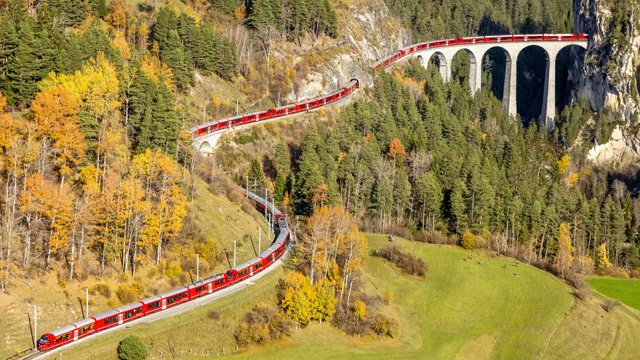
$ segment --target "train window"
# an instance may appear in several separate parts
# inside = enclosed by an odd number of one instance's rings
[[[270,254],[268,258],[269,263],[270,262],[273,261],[273,254]]]
[[[203,291],[207,289],[207,285],[202,285],[204,286],[197,287],[195,290],[195,292],[199,292]]]
[[[216,287],[218,285],[220,285],[224,283],[224,279],[219,279],[221,280],[217,280],[215,283]]]
[[[253,269],[254,271],[262,266],[262,262],[260,262],[256,264],[253,266]]]

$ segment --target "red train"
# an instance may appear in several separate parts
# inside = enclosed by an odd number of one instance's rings
[[[359,86],[359,81],[353,78],[348,85],[333,93],[323,97],[298,104],[289,105],[249,114],[231,117],[197,126],[191,129],[192,138],[241,125],[280,117],[311,110],[330,104],[343,98],[354,92]]]
[[[411,45],[403,49],[399,50],[395,53],[386,57],[370,66],[371,70],[375,71],[386,67],[407,55],[417,51],[439,47],[467,44],[510,42],[543,41],[588,41],[588,36],[582,33],[580,34],[541,34],[519,35],[504,35],[494,36],[472,37],[458,38],[433,41]]]
[[[277,235],[272,244],[264,251],[255,258],[226,272],[162,294],[129,304],[77,322],[48,333],[43,334],[36,344],[40,351],[46,351],[77,340],[98,332],[177,305],[209,294],[243,280],[256,274],[266,268],[283,255],[289,245],[290,239],[289,227],[285,216],[272,204],[252,192],[244,191],[245,195],[255,202],[255,206],[259,211],[264,212],[266,206],[268,212],[272,214],[276,220],[274,227]]]

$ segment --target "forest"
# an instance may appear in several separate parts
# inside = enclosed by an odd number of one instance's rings
[[[197,169],[188,129],[202,120],[200,116],[191,114],[203,104],[192,93],[198,79],[206,78],[237,85],[248,102],[264,97],[262,72],[269,69],[269,60],[253,54],[279,37],[293,40],[305,34],[337,36],[335,12],[328,1],[308,2],[255,1],[238,3],[229,17],[219,1],[211,3],[200,0],[184,3],[174,1],[132,4],[124,0],[59,0],[43,2],[0,1],[0,182],[4,190],[0,203],[2,210],[0,245],[0,289],[6,292],[10,276],[21,274],[28,276],[56,271],[61,283],[114,271],[135,277],[138,265],[161,266],[167,251],[177,245],[195,242],[196,251],[216,263],[218,245],[205,239],[187,210],[195,181],[190,173]],[[227,107],[217,93],[206,110],[214,116]],[[230,26],[237,30],[232,34],[227,31]]]
[[[551,134],[531,123],[520,123],[502,112],[500,103],[486,87],[473,98],[462,78],[444,84],[434,65],[427,70],[412,60],[406,68],[378,74],[371,100],[359,100],[343,109],[333,125],[320,122],[305,131],[298,151],[291,161],[287,146],[278,143],[270,160],[277,171],[271,177],[276,199],[290,204],[296,214],[310,215],[319,206],[341,205],[358,220],[362,229],[380,233],[394,233],[420,241],[463,245],[469,248],[490,248],[544,267],[566,261],[579,274],[606,273],[625,277],[636,276],[639,256],[640,201],[615,174],[586,162],[586,151],[597,138],[607,137],[606,130],[584,126],[587,118],[596,117],[598,122],[609,124],[616,118],[615,114],[593,114],[583,102],[566,108],[561,117],[557,131]],[[250,182],[255,181],[257,165],[249,170]],[[583,127],[583,131],[578,139],[575,129]]]

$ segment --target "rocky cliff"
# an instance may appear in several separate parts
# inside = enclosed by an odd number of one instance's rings
[[[594,145],[587,157],[596,164],[621,170],[640,162],[640,136],[636,127],[640,119],[640,96],[638,92],[638,82],[640,78],[640,8],[637,0],[574,0],[574,24],[576,33],[587,33],[590,37],[584,63],[573,75],[578,79],[578,85],[573,94],[573,98],[587,98],[595,111],[611,110],[614,115],[611,120],[622,121],[627,125],[616,127],[607,143]]]
[[[579,76],[579,85],[573,97],[586,98],[590,101],[592,109],[599,111],[608,108],[621,114],[625,122],[630,125],[638,121],[640,103],[638,92],[637,79],[640,62],[640,55],[638,51],[640,47],[640,15],[637,0],[574,0],[574,15],[575,33],[587,33],[590,37],[583,67]]]
[[[373,83],[373,78],[368,72],[368,66],[380,58],[389,54],[404,46],[411,44],[410,34],[402,25],[400,20],[393,17],[383,0],[353,0],[334,2],[339,21],[340,35],[333,47],[323,55],[329,57],[321,66],[307,76],[306,81],[297,85],[293,92],[286,97],[288,101],[297,101],[317,97],[335,90],[349,82],[352,78],[357,78],[363,87],[370,87]]]

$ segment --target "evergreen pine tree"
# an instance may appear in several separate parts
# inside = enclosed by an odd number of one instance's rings
[[[274,24],[274,20],[273,11],[271,7],[271,0],[252,0],[248,9],[247,25],[251,28],[255,30],[261,27],[270,25]]]
[[[184,51],[180,38],[176,30],[169,30],[167,39],[164,46],[161,46],[160,51],[160,59],[164,62],[171,68],[174,75],[175,84],[182,90],[185,90],[187,86],[192,80],[193,75],[192,70],[188,68],[185,60]]]
[[[265,187],[266,183],[261,161],[257,158],[252,160],[248,173],[248,180],[250,184],[257,184],[257,190]]]

